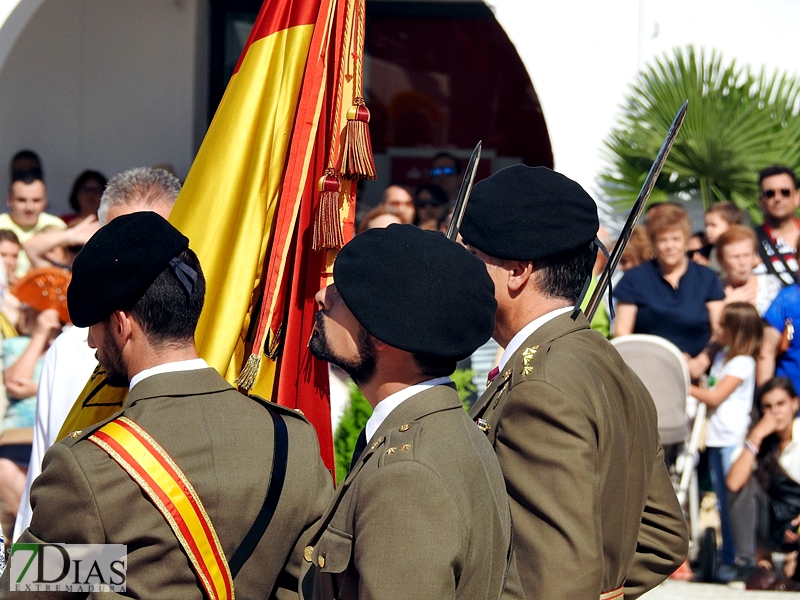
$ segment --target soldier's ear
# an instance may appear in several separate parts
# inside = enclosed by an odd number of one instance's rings
[[[515,292],[521,290],[527,283],[534,271],[534,267],[532,261],[507,261],[504,267],[508,273],[508,287],[510,291]]]
[[[124,343],[130,338],[135,326],[135,322],[128,311],[118,310],[113,313],[110,319],[111,323],[111,331],[117,342]]]

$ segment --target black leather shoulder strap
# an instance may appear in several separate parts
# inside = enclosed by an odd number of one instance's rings
[[[284,486],[288,460],[288,434],[286,424],[281,414],[264,403],[273,420],[274,428],[274,447],[272,471],[266,496],[261,509],[255,521],[230,560],[229,565],[232,577],[235,577],[250,557],[260,541],[274,516]]]

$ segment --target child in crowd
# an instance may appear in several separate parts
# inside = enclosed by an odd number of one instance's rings
[[[714,204],[705,212],[704,219],[705,225],[704,236],[705,240],[708,245],[708,255],[709,261],[708,266],[718,273],[722,270],[718,261],[718,250],[716,246],[720,236],[726,232],[731,226],[738,225],[742,225],[743,219],[743,213],[732,201],[723,201]]]
[[[722,540],[722,562],[732,571],[736,562],[736,550],[729,518],[725,479],[734,458],[733,453],[741,444],[748,430],[755,386],[756,359],[760,347],[762,331],[761,318],[753,305],[741,302],[734,302],[724,307],[720,321],[718,339],[725,347],[715,357],[710,371],[709,390],[692,384],[691,393],[696,399],[709,407],[709,421],[706,441],[713,488],[717,496],[721,522]],[[724,577],[725,567],[720,566],[720,576]]]
[[[713,204],[704,215],[705,229],[705,237],[708,244],[715,245],[720,236],[732,225],[741,225],[743,218],[742,212],[732,201],[724,201]]]

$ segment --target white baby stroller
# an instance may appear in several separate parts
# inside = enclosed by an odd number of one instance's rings
[[[623,359],[640,378],[652,396],[658,413],[658,429],[665,452],[665,459],[675,484],[677,496],[689,522],[690,534],[690,559],[694,560],[697,556],[700,534],[698,522],[699,508],[699,495],[696,469],[699,443],[706,411],[705,405],[696,403],[689,395],[690,377],[687,364],[680,350],[668,340],[655,335],[633,334],[613,339],[612,343],[620,353]],[[687,402],[689,409],[687,417]]]

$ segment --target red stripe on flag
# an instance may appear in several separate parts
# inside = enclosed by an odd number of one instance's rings
[[[300,25],[312,25],[316,23],[320,5],[319,0],[265,0],[259,13],[256,21],[235,68],[234,73],[238,72],[244,58],[251,44],[277,32]]]
[[[209,545],[214,555],[216,561],[221,565],[224,559],[220,555],[212,533],[208,526],[208,523],[196,502],[193,494],[188,490],[180,476],[176,473],[171,464],[155,449],[150,441],[144,437],[133,427],[122,419],[118,419],[114,422],[125,429],[139,441],[162,466],[183,491],[192,507],[197,514],[200,523],[208,540]],[[232,592],[232,583],[227,576],[225,569],[220,569],[224,581],[228,592],[229,597],[233,597]]]
[[[177,508],[156,482],[142,469],[136,467],[140,464],[127,451],[122,445],[117,442],[114,438],[100,429],[93,434],[111,447],[130,465],[135,469],[138,474],[158,496],[175,520],[184,538],[194,554],[198,563],[209,583],[212,587],[214,586],[213,579],[205,564],[199,549],[196,545],[192,536],[183,518]]]

